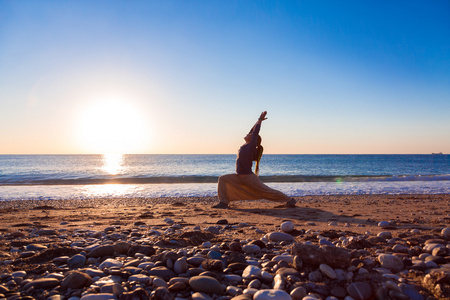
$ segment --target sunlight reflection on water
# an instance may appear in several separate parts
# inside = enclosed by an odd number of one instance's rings
[[[102,169],[107,173],[111,175],[116,175],[123,172],[124,167],[123,166],[123,155],[121,154],[104,154],[103,157],[103,165]]]

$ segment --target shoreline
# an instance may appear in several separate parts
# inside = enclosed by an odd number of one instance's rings
[[[183,197],[64,200],[16,200],[0,201],[0,293],[7,298],[16,295],[45,299],[53,295],[59,299],[88,299],[98,293],[108,294],[101,299],[127,299],[133,295],[138,299],[210,299],[193,297],[201,292],[215,299],[225,293],[224,300],[243,294],[250,284],[244,269],[230,270],[233,258],[239,257],[242,268],[261,268],[270,274],[264,279],[254,275],[262,281],[259,288],[248,291],[250,297],[236,299],[252,299],[251,295],[260,290],[279,288],[295,300],[304,298],[306,294],[343,299],[346,295],[355,296],[353,288],[362,289],[368,296],[363,300],[376,298],[375,294],[403,294],[389,299],[404,299],[406,294],[412,299],[424,300],[431,296],[435,299],[448,299],[450,295],[450,284],[442,280],[443,276],[450,279],[450,236],[442,233],[444,228],[450,227],[450,194],[428,195],[336,195],[295,197],[298,201],[296,209],[274,208],[278,203],[266,201],[238,201],[230,203],[231,209],[214,209],[210,207],[218,201],[217,197]],[[344,252],[313,262],[301,255],[304,247],[320,254],[319,245]],[[291,222],[294,228],[285,240],[272,239],[285,222]],[[194,280],[220,281],[216,292],[190,283]],[[391,269],[380,261],[382,254],[400,261],[401,267]],[[174,260],[191,262],[181,272],[174,266]],[[79,287],[79,279],[72,279],[73,272],[90,279]],[[350,257],[344,265],[332,265],[342,255]],[[208,262],[199,266],[192,262],[196,256]],[[73,265],[81,256],[85,257],[81,265]],[[318,264],[326,264],[332,270],[320,268]],[[148,253],[129,252],[137,248]],[[114,283],[109,279],[113,274],[118,282]],[[429,249],[430,242],[439,250]],[[184,284],[171,282],[175,278]],[[269,261],[277,257],[283,261]],[[285,275],[276,275],[282,269]],[[118,250],[125,246],[129,251]],[[145,296],[138,298],[137,291]],[[239,284],[230,280],[238,278]],[[158,292],[166,296],[158,298]],[[166,256],[173,257],[169,263]],[[130,272],[138,273],[130,277]]]

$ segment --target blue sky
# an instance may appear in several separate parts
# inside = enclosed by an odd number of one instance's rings
[[[0,153],[235,153],[262,110],[269,111],[261,132],[266,153],[413,153],[450,152],[450,2],[445,1],[61,1],[0,1],[0,141]]]

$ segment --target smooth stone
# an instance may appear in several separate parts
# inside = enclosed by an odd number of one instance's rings
[[[186,273],[189,267],[188,266],[187,260],[186,257],[183,257],[179,258],[175,261],[173,271],[178,274]]]
[[[293,231],[295,226],[291,221],[285,221],[287,222],[283,222],[280,226],[280,229],[284,232],[288,233]]]
[[[193,290],[197,292],[201,292],[211,294],[223,294],[223,288],[220,282],[214,278],[209,276],[195,276],[189,279],[189,285]]]
[[[340,299],[344,298],[347,294],[347,292],[345,288],[341,286],[334,286],[330,291],[331,294],[336,297]]]
[[[230,243],[229,247],[231,251],[236,252],[240,252],[242,251],[242,247],[240,243],[238,242],[234,242]]]
[[[69,258],[68,256],[60,256],[55,258],[54,257],[53,262],[56,264],[63,264],[67,263],[67,262]]]
[[[90,286],[93,282],[92,278],[87,274],[79,271],[70,271],[64,279],[61,284],[61,288],[64,289],[69,289],[67,288],[75,289],[79,289]]]
[[[445,246],[443,244],[439,243],[428,243],[430,244],[426,244],[423,248],[424,251],[428,252],[432,252],[434,249],[439,247],[440,248],[445,248]]]
[[[268,234],[267,237],[270,241],[279,242],[285,241],[286,242],[292,242],[295,240],[294,237],[286,233],[282,232],[272,232]]]
[[[39,251],[47,249],[48,247],[41,244],[30,244],[26,246],[25,249],[31,251]]]
[[[334,244],[326,239],[320,239],[319,241],[319,245],[335,246]]]
[[[168,283],[170,285],[172,285],[179,282],[185,284],[183,285],[188,285],[189,279],[190,278],[180,277],[174,277],[170,279]]]
[[[245,280],[246,279],[254,277],[260,277],[261,275],[261,270],[259,267],[252,265],[248,265],[244,270],[242,274],[242,276]]]
[[[388,231],[383,231],[385,232],[381,232],[377,234],[377,236],[383,239],[391,239],[392,237],[392,233]]]
[[[446,227],[448,228],[445,228],[441,230],[441,234],[443,237],[448,239],[449,237],[450,239],[450,227]]]
[[[378,223],[378,227],[385,228],[390,226],[390,222],[386,221],[382,221]]]
[[[233,297],[231,300],[252,300],[252,296],[254,293],[252,294],[253,291],[251,291],[248,289],[244,290],[243,294]],[[255,292],[256,294],[256,291]]]
[[[64,279],[64,275],[60,273],[52,273],[45,275],[44,278],[54,278],[60,280]]]
[[[331,267],[326,264],[320,264],[319,268],[322,273],[331,279],[336,279],[337,277],[337,275],[335,271]]]
[[[278,255],[274,257],[273,256],[272,261],[278,262],[280,261],[284,261],[289,264],[293,264],[294,260],[295,259],[291,256],[293,255]]]
[[[131,245],[129,242],[123,241],[116,241],[114,244],[115,253],[116,251],[119,254],[127,254],[129,249],[130,249]]]
[[[261,286],[261,281],[259,279],[255,279],[251,281],[247,286],[247,288],[255,289],[259,289]]]
[[[172,284],[169,284],[168,286],[168,290],[171,292],[178,292],[186,289],[187,286],[188,285],[181,282],[176,282]]]
[[[85,269],[84,268],[84,272],[93,278],[94,277],[104,277],[106,275],[103,271],[95,269],[89,268]]]
[[[242,294],[242,289],[235,286],[227,286],[225,293],[228,295],[233,296],[235,296],[239,294]]]
[[[400,283],[399,286],[401,288],[401,292],[407,296],[412,300],[422,300],[424,299],[423,295],[418,292],[415,288],[410,285],[402,283]]]
[[[221,260],[215,259],[208,259],[204,261],[203,261],[201,265],[205,270],[212,271],[222,272],[223,270],[223,263]]]
[[[207,259],[204,257],[196,256],[192,256],[194,257],[190,257],[187,259],[187,263],[194,266],[200,266],[203,261]]]
[[[282,290],[270,289],[262,289],[264,290],[260,290],[254,294],[253,300],[290,300],[292,299],[290,295],[286,292]]]
[[[372,295],[372,289],[370,285],[368,283],[364,282],[353,282],[355,283],[351,283],[347,288],[347,291],[350,296],[356,300],[363,300],[370,299]]]
[[[153,279],[153,284],[152,282],[153,287],[163,287],[167,288],[168,287],[167,282],[160,278],[157,277]]]
[[[203,248],[209,248],[213,245],[212,244],[210,241],[206,241],[202,243],[201,246]]]
[[[214,226],[209,226],[211,227],[206,228],[206,231],[210,232],[214,234],[218,234],[220,233],[220,229],[219,228]]]
[[[31,287],[33,287],[36,289],[48,289],[53,288],[59,285],[60,283],[60,281],[54,278],[41,278],[32,281],[26,284],[23,288],[23,290],[27,290]]]
[[[99,269],[104,270],[102,269],[109,268],[117,267],[119,268],[123,266],[123,263],[120,261],[112,258],[108,258],[99,265]]]
[[[262,249],[258,246],[253,244],[246,244],[248,245],[244,245],[242,249],[243,249],[243,251],[247,254],[253,254],[261,250]]]
[[[313,282],[321,282],[323,278],[322,273],[318,270],[317,270],[310,272],[308,275],[308,279]]]
[[[84,266],[86,262],[86,258],[84,255],[80,254],[76,254],[68,259],[67,262],[67,263],[71,269],[80,268]]]
[[[16,277],[20,277],[22,278],[26,276],[27,275],[26,271],[16,271],[12,273],[11,272],[11,276],[14,278]]]
[[[100,293],[107,293],[117,295],[123,294],[125,291],[125,289],[121,284],[117,283],[113,283],[109,284],[106,284],[100,287]]]
[[[408,253],[409,248],[405,246],[400,244],[395,244],[397,245],[393,246],[392,251],[396,253]]]
[[[160,277],[167,280],[178,275],[173,271],[171,270],[166,267],[162,266],[157,266],[159,267],[155,267],[148,271],[148,275],[151,276],[155,276]]]
[[[381,254],[378,256],[378,260],[381,264],[381,267],[384,268],[388,269],[394,272],[398,272],[402,270],[403,270],[404,266],[403,261],[398,257],[393,255],[387,254]]]
[[[291,296],[293,300],[302,300],[307,294],[307,292],[305,288],[303,287],[296,287],[291,291],[290,296]]]
[[[286,277],[290,275],[293,276],[299,277],[301,276],[300,272],[295,269],[295,268],[286,267],[282,267],[278,269],[277,268],[276,275],[283,275],[281,276]]]
[[[138,288],[134,290],[127,292],[123,292],[120,297],[118,298],[123,300],[130,299],[134,300],[141,299],[150,299],[150,297],[148,293],[142,288]],[[155,290],[155,297],[151,299],[159,300],[161,300],[156,297],[159,296],[158,290],[159,289]],[[174,298],[169,298],[166,300],[171,300]]]
[[[212,250],[208,252],[207,257],[210,259],[221,259],[222,255],[223,254],[217,251]]]
[[[143,274],[135,274],[137,275],[133,275],[128,278],[128,282],[136,282],[145,284],[150,285],[152,281],[152,279],[150,277]]]
[[[242,282],[242,277],[238,275],[234,274],[227,274],[223,276],[226,280],[228,282],[234,285],[239,284]]]
[[[269,282],[273,281],[274,277],[272,274],[266,271],[262,271],[261,274],[261,280],[264,282]]]
[[[206,294],[198,292],[196,292],[192,294],[191,299],[194,300],[212,300],[214,299]]]
[[[34,251],[25,251],[21,253],[20,252],[20,257],[23,258],[27,258],[32,256],[36,254],[36,252]]]
[[[114,296],[114,294],[106,293],[99,293],[97,294],[89,294],[82,296],[80,300],[117,300],[117,297]]]
[[[276,274],[273,281],[273,286],[272,288],[276,290],[284,290],[286,285],[286,282],[285,277],[279,274]]]
[[[103,246],[99,246],[93,249],[88,253],[87,257],[96,257],[94,258],[109,256],[113,256],[115,251],[115,249],[113,245],[101,245]]]

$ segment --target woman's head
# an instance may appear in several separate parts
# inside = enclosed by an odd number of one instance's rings
[[[249,143],[251,140],[252,134],[251,133],[247,134],[244,138],[244,140],[247,142],[245,143]],[[257,138],[257,145],[259,146],[261,145],[262,139],[260,135],[258,135]]]

